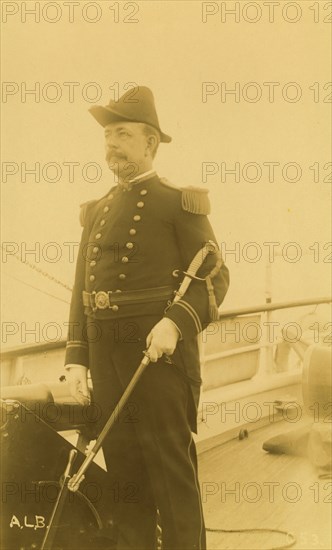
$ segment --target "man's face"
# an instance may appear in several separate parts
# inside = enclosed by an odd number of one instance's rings
[[[147,138],[143,131],[141,124],[130,122],[121,121],[109,124],[105,128],[105,136],[106,160],[110,169],[122,179],[131,179],[143,172],[149,169],[148,165],[150,158],[147,145]]]

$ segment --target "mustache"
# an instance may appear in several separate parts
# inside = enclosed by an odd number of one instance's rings
[[[107,162],[111,161],[112,159],[117,160],[126,160],[126,156],[123,154],[118,152],[112,151],[113,152],[108,152],[105,157]]]

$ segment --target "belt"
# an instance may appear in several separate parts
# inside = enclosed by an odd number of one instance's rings
[[[125,304],[130,305],[134,304],[156,302],[170,299],[174,293],[174,288],[171,286],[164,286],[162,287],[158,287],[136,290],[116,292],[112,291],[94,291],[91,293],[83,290],[83,305],[91,308],[94,312],[98,309],[104,310],[106,309],[110,309],[117,312],[120,304]]]

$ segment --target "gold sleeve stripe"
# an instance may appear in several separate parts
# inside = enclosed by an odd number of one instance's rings
[[[200,319],[196,311],[191,305],[191,304],[185,301],[186,300],[181,300],[183,304],[185,304],[189,309],[192,313],[192,314],[196,319],[197,324],[200,332],[201,330],[202,332],[202,327]]]
[[[196,327],[196,329],[198,333],[202,331],[202,328],[200,320],[196,312],[192,306],[187,302],[184,301],[184,300],[180,300],[173,305],[179,305],[186,310],[193,320]]]
[[[86,347],[87,349],[88,345],[87,342],[79,341],[69,341],[66,346],[69,347]]]

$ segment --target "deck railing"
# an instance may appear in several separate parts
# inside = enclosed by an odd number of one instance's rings
[[[284,323],[273,318],[273,313],[288,309],[308,307],[331,303],[331,297],[316,298],[263,304],[254,306],[223,311],[217,322],[209,325],[201,337],[201,353],[204,376],[204,387],[207,389],[250,378],[254,376],[262,378],[278,373],[283,373],[296,370],[296,366],[287,363],[291,351],[296,359],[299,370],[305,349],[309,344],[314,342],[313,337],[317,338],[317,333],[312,329],[311,339],[306,333],[305,327],[301,325],[299,314],[294,314]],[[218,376],[211,377],[209,371],[223,372],[223,363],[225,376],[218,380]],[[226,371],[226,363],[236,365],[236,372]],[[276,351],[278,351],[277,362],[275,357]],[[232,333],[234,337],[232,342]]]
[[[255,306],[225,310],[220,314],[218,321],[209,325],[199,338],[204,384],[205,391],[211,389],[254,377],[264,377],[278,373],[278,366],[274,361],[273,349],[276,345],[276,337],[271,338],[271,327],[276,323],[271,317],[274,312],[288,309],[332,303],[332,297],[319,297],[317,298],[262,304]],[[63,371],[63,356],[66,343],[64,339],[59,341],[17,346],[3,351],[0,355],[2,384],[7,385],[44,380],[57,379]],[[244,339],[243,334],[248,334],[248,327],[257,330],[257,335],[253,334]],[[280,374],[290,370],[285,364],[281,369]],[[306,345],[302,338],[298,338],[300,344]]]

